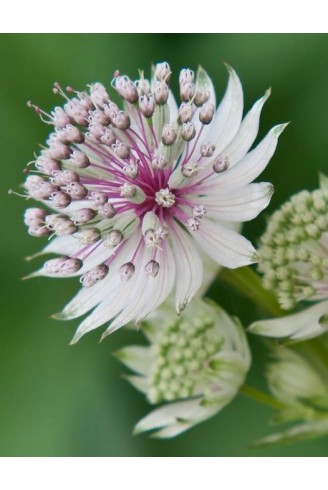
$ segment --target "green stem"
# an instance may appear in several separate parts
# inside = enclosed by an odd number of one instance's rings
[[[218,276],[218,280],[223,282],[233,287],[238,290],[256,304],[267,311],[271,315],[276,316],[280,316],[285,314],[283,310],[280,307],[273,293],[265,289],[262,284],[261,279],[250,267],[244,267],[237,269],[223,269]]]
[[[246,396],[256,401],[268,406],[277,410],[281,410],[285,408],[285,405],[280,402],[272,396],[252,386],[250,386],[246,384],[245,384],[241,387],[240,392]]]

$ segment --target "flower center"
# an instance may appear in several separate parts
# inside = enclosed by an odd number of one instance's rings
[[[157,192],[155,194],[155,200],[157,204],[165,208],[169,208],[173,206],[175,203],[175,195],[168,189],[170,188],[164,188],[166,189],[161,189]]]

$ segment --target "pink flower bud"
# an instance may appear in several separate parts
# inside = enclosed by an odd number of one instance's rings
[[[71,203],[71,199],[70,195],[62,191],[55,191],[57,192],[53,192],[49,198],[49,199],[52,203],[53,207],[57,209],[62,209],[66,207]]]
[[[98,208],[98,213],[102,218],[106,218],[109,219],[115,216],[116,212],[116,211],[112,204],[108,202],[107,203],[99,205]]]
[[[96,214],[95,211],[89,208],[83,208],[75,210],[71,215],[71,218],[74,224],[77,225],[83,225],[85,224],[94,218],[95,214]]]
[[[108,102],[109,98],[108,94],[105,88],[102,84],[98,83],[95,83],[90,86],[90,98],[95,105],[101,107],[102,107]]]
[[[130,119],[128,115],[123,111],[119,111],[111,120],[112,124],[119,129],[124,130],[128,129],[130,126]]]
[[[214,115],[214,111],[215,109],[213,104],[207,103],[201,107],[199,114],[199,119],[202,124],[209,124],[212,120]]]
[[[82,260],[75,258],[62,257],[49,260],[44,264],[45,271],[50,274],[62,276],[67,276],[73,274],[82,268],[83,264]]]
[[[58,128],[63,128],[71,122],[69,115],[66,113],[62,107],[55,107],[55,108],[51,113],[53,120],[54,126]]]
[[[111,146],[115,143],[116,139],[115,135],[112,129],[108,128],[107,127],[100,138],[100,142],[105,145],[107,146]]]
[[[106,238],[105,245],[109,247],[110,248],[114,248],[121,243],[123,239],[123,235],[121,231],[117,230],[113,229],[115,230],[110,231]]]
[[[227,157],[224,157],[221,155],[217,157],[214,162],[213,167],[214,172],[219,173],[221,173],[228,169],[229,165],[229,161]]]
[[[108,201],[108,197],[106,193],[101,191],[91,191],[91,192],[88,197],[96,207],[97,207],[102,204],[104,204]]]
[[[80,281],[83,287],[84,287],[88,288],[92,286],[97,282],[103,279],[107,276],[109,269],[105,264],[100,264],[94,268],[84,274],[80,277]]]
[[[162,105],[166,103],[168,99],[169,93],[169,89],[167,83],[164,81],[157,81],[155,85],[154,94],[156,103],[160,105]]]
[[[104,111],[98,108],[89,112],[89,118],[88,118],[90,123],[98,123],[102,125],[107,126],[110,122],[110,120],[106,115]]]
[[[121,142],[117,140],[115,144],[111,146],[113,147],[112,148],[119,158],[125,159],[129,158],[130,154],[130,149],[126,144]]]
[[[41,172],[42,172],[47,175],[52,175],[54,171],[59,171],[61,168],[61,164],[57,161],[47,156],[40,155],[37,159],[35,163],[35,167]]]
[[[130,262],[123,264],[120,268],[120,272],[121,280],[123,281],[127,281],[131,278],[135,271],[135,267],[133,263],[131,262]]]
[[[178,116],[178,122],[181,124],[185,123],[191,120],[192,117],[194,112],[194,108],[193,108],[192,104],[191,104],[187,102],[183,102],[180,107],[179,109]]]
[[[159,263],[154,260],[150,260],[146,265],[145,267],[145,271],[147,275],[152,277],[156,277],[158,273],[160,268]]]
[[[73,182],[69,184],[63,189],[70,195],[71,199],[81,199],[85,197],[87,195],[88,191],[84,186],[77,182]]]
[[[209,157],[213,156],[214,153],[216,148],[215,145],[212,144],[208,142],[201,145],[201,155],[204,157]]]
[[[82,152],[78,150],[73,150],[73,151],[70,157],[66,162],[78,168],[85,168],[89,166],[90,165],[90,161],[88,157]]]
[[[182,138],[186,141],[190,141],[195,137],[196,131],[194,124],[191,122],[187,122],[182,125],[181,134]]]
[[[83,244],[88,244],[95,243],[101,238],[101,234],[99,230],[96,228],[89,228],[89,229],[81,231],[79,234],[79,238]]]
[[[105,114],[110,120],[111,121],[116,115],[119,111],[120,110],[119,108],[114,102],[110,101],[107,103],[109,104],[105,104],[103,108]]]
[[[146,117],[152,117],[153,114],[155,109],[155,100],[153,94],[148,94],[150,95],[141,95],[139,98],[139,108],[142,114]]]
[[[65,170],[61,171],[57,171],[53,172],[53,182],[59,186],[68,184],[72,182],[79,182],[79,178],[78,174],[73,171],[69,170]]]
[[[165,80],[168,84],[171,74],[171,72],[169,64],[166,62],[160,62],[162,63],[157,63],[155,69],[155,76],[156,80],[160,80],[158,81]]]
[[[117,91],[124,99],[133,104],[138,98],[138,94],[137,89],[134,83],[133,82],[128,76],[124,75],[125,76],[119,76],[114,78],[113,83],[113,85]]]
[[[173,124],[166,124],[163,129],[161,138],[163,143],[168,146],[172,145],[176,139],[177,136],[174,128]]]

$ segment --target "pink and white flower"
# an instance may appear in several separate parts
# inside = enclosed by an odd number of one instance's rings
[[[231,269],[257,262],[257,253],[249,241],[231,228],[231,223],[252,220],[268,205],[273,191],[271,183],[252,183],[264,169],[273,155],[284,124],[275,126],[255,148],[249,151],[257,135],[261,110],[269,95],[269,91],[255,103],[242,121],[243,95],[241,83],[235,71],[228,66],[229,80],[226,92],[217,109],[213,84],[201,66],[195,75],[191,69],[182,69],[179,79],[181,103],[179,107],[169,88],[171,73],[168,63],[159,63],[154,68],[151,80],[145,79],[141,71],[139,80],[133,81],[116,73],[111,86],[123,98],[123,111],[112,101],[103,85],[97,83],[90,85],[88,92],[77,92],[68,86],[65,92],[56,82],[54,91],[65,98],[64,107],[57,107],[49,114],[29,103],[46,123],[55,127],[35,164],[39,173],[27,176],[25,187],[28,197],[41,201],[50,211],[34,208],[27,210],[25,220],[31,234],[36,236],[55,235],[42,252],[60,254],[59,258],[49,259],[35,275],[55,277],[79,276],[83,287],[58,317],[66,319],[75,318],[93,310],[80,325],[73,340],[75,343],[83,334],[111,321],[103,337],[132,321],[139,323],[166,300],[174,288],[177,313],[185,307],[202,285],[203,275],[202,252],[220,265]]]

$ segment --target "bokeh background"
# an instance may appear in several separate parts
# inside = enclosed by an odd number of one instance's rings
[[[123,344],[139,342],[141,334],[122,329],[99,344],[100,330],[85,336],[74,348],[68,345],[78,322],[61,322],[50,319],[50,315],[60,310],[79,287],[76,280],[55,281],[43,278],[26,281],[20,279],[40,264],[25,262],[24,257],[33,254],[42,246],[42,241],[27,235],[22,218],[25,203],[23,199],[6,194],[9,187],[18,190],[23,178],[22,169],[45,139],[49,130],[26,105],[28,98],[49,111],[57,101],[51,90],[54,80],[82,90],[87,83],[98,81],[108,85],[115,68],[137,79],[139,67],[148,72],[151,62],[167,60],[176,75],[181,67],[195,68],[201,63],[216,83],[218,99],[223,95],[227,79],[224,61],[232,65],[240,75],[244,88],[246,109],[271,86],[272,94],[264,109],[259,137],[263,136],[273,124],[286,121],[292,122],[280,139],[277,151],[262,179],[273,182],[276,190],[270,207],[255,221],[245,226],[245,234],[255,243],[263,230],[266,217],[293,193],[305,188],[313,189],[317,184],[317,171],[328,172],[328,35],[235,34],[151,35],[138,34],[96,35],[0,35],[1,74],[0,78],[1,204],[1,317],[0,340],[0,456],[328,456],[328,438],[285,446],[254,450],[250,445],[254,440],[271,432],[268,422],[273,410],[258,405],[240,395],[218,415],[176,439],[165,441],[152,440],[147,435],[131,436],[133,425],[151,409],[141,395],[120,376],[125,370],[111,354]],[[210,290],[231,313],[239,315],[245,325],[256,315],[253,305],[230,290],[219,286]],[[261,386],[266,353],[259,339],[251,338],[254,366],[249,378],[250,383]],[[177,89],[176,78],[172,88]]]

